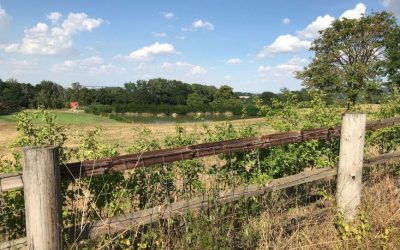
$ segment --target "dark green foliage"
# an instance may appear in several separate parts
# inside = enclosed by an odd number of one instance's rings
[[[34,101],[34,94],[35,96],[34,88],[31,84],[19,83],[15,79],[10,79],[4,82],[0,78],[0,114],[5,113],[9,113],[27,107],[33,107],[35,102]]]
[[[63,87],[51,81],[41,81],[40,83],[35,86],[35,101],[36,107],[41,106],[48,109],[60,109],[64,107],[65,105],[65,91]]]

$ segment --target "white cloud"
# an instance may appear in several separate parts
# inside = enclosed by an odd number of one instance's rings
[[[383,4],[387,10],[392,12],[394,13],[398,16],[400,16],[400,0],[383,0]]]
[[[163,12],[161,13],[165,19],[172,19],[174,17],[174,13],[170,12]]]
[[[307,61],[308,63],[307,59],[298,57],[292,57],[288,62],[274,66],[259,66],[257,71],[262,75],[267,75],[276,77],[280,76],[289,75],[293,74],[296,71],[302,70],[305,65],[306,67]]]
[[[140,61],[147,61],[153,59],[153,57],[161,55],[168,55],[175,54],[177,53],[173,45],[168,43],[163,43],[161,44],[157,42],[152,45],[148,46],[146,46],[133,52],[129,54],[129,58],[133,60]]]
[[[269,56],[273,54],[281,53],[285,53],[298,51],[303,49],[307,49],[311,46],[311,42],[310,41],[300,40],[298,37],[288,34],[286,35],[277,36],[279,37],[271,44],[266,46],[258,53],[257,57],[262,58],[264,58]]]
[[[238,58],[232,58],[226,61],[228,62],[225,63],[230,64],[240,64],[241,62],[242,61]]]
[[[3,47],[6,52],[17,52],[25,54],[37,54],[46,55],[65,54],[71,50],[73,43],[72,39],[77,33],[91,31],[95,28],[99,27],[103,22],[103,20],[90,18],[84,13],[70,13],[66,19],[65,18],[61,24],[50,27],[45,23],[39,22],[33,27],[26,29],[25,28],[23,42],[9,44]]]
[[[210,31],[214,30],[214,25],[209,22],[201,20],[201,19],[197,20],[192,23],[192,28],[193,30],[202,29],[210,30]]]
[[[57,64],[53,66],[53,71],[58,72],[72,72],[79,71],[86,72],[90,74],[109,73],[121,73],[126,70],[123,68],[119,68],[111,63],[107,63],[104,59],[98,56],[93,56],[88,58],[73,60],[66,60],[61,64]]]
[[[152,32],[152,35],[156,38],[166,37],[168,35],[164,32]]]
[[[6,10],[1,7],[1,4],[0,7],[0,28],[7,26],[10,21],[11,18],[6,11]]]
[[[307,59],[296,57],[294,57],[285,63],[273,66],[259,66],[257,70],[258,72],[258,80],[256,81],[264,85],[264,89],[268,84],[268,89],[276,92],[285,87],[289,87],[291,89],[300,89],[301,85],[300,84],[301,82],[294,77],[294,72],[297,71],[302,70],[303,67],[307,65],[308,62]]]
[[[203,74],[207,73],[207,70],[204,68],[198,65],[194,65],[187,62],[179,62],[179,61],[175,63],[169,63],[167,62],[162,64],[162,69],[170,72],[183,71],[188,72],[188,74],[192,75],[196,75]]]
[[[289,24],[291,20],[288,18],[284,18],[282,21],[283,24]]]
[[[49,19],[53,24],[58,22],[58,21],[62,16],[62,14],[58,12],[54,12],[50,13],[48,16],[47,14],[47,19]]]
[[[298,31],[296,32],[300,35],[299,36],[305,39],[310,39],[312,40],[318,37],[319,35],[318,31],[323,30],[330,26],[331,24],[335,19],[335,18],[327,14],[324,16],[318,16],[315,21],[308,25],[304,30]]]
[[[354,9],[346,10],[340,17],[340,19],[344,18],[351,19],[356,19],[361,18],[364,14],[365,16],[366,8],[365,4],[361,3],[358,3],[355,7]]]
[[[230,80],[232,77],[229,75],[225,75],[224,78],[226,80]]]

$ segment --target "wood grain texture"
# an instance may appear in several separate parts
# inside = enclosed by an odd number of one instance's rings
[[[356,113],[346,113],[343,118],[340,142],[340,147],[336,195],[337,204],[339,211],[343,213],[344,219],[348,221],[353,220],[357,215],[359,206],[361,201],[362,181],[362,173],[363,163],[364,147],[366,120],[366,114]]]
[[[23,153],[24,158],[23,163],[24,193],[27,242],[28,249],[36,250],[55,250],[62,249],[62,217],[61,202],[62,204],[61,193],[60,168],[58,163],[59,155],[57,147],[35,147],[33,148],[24,148]]]

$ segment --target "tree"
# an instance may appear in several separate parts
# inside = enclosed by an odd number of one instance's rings
[[[385,74],[387,75],[389,88],[393,85],[400,87],[400,28],[398,25],[395,30],[389,34],[388,39],[386,39],[386,53]]]
[[[202,96],[199,94],[195,92],[190,94],[189,94],[187,98],[187,105],[191,107],[198,108],[196,107],[201,107],[205,104],[206,100],[204,96]]]
[[[41,81],[40,83],[35,86],[36,94],[35,100],[37,105],[38,106],[42,106],[46,108],[50,108],[57,109],[63,108],[65,104],[65,91],[63,87],[51,81]]]
[[[232,88],[226,85],[222,85],[215,93],[214,96],[214,100],[212,103],[213,106],[221,106],[226,107],[231,106],[235,106],[239,104],[239,102],[238,98],[234,95],[233,90]]]
[[[396,19],[393,15],[386,12],[380,12],[368,16],[364,16],[359,19],[340,19],[333,22],[331,26],[320,32],[320,37],[316,39],[310,49],[316,53],[311,63],[302,71],[297,73],[297,78],[303,80],[306,87],[312,89],[322,90],[328,93],[342,93],[346,95],[348,107],[354,106],[360,94],[373,87],[379,88],[379,80],[383,67],[382,63],[385,51],[385,41],[390,33],[396,29]]]
[[[260,97],[264,104],[267,105],[271,105],[273,99],[277,99],[279,95],[275,93],[268,91],[261,93]]]

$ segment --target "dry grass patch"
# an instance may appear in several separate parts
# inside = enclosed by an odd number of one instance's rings
[[[333,194],[326,195],[324,199],[306,206],[300,206],[288,210],[285,206],[285,202],[275,202],[274,206],[268,208],[259,218],[252,220],[251,224],[253,229],[259,233],[258,249],[397,249],[400,245],[400,180],[399,176],[385,174],[382,169],[375,168],[365,183],[362,196],[361,216],[351,223],[347,223],[340,222],[340,217],[335,209],[334,198]],[[339,229],[341,226],[348,231],[342,231]]]

